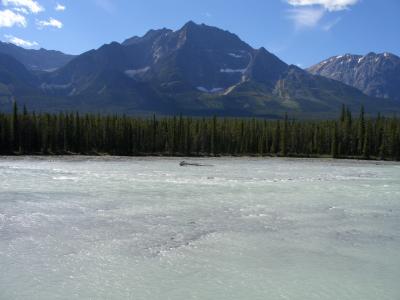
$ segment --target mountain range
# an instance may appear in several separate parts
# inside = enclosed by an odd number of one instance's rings
[[[43,111],[57,111],[61,110],[106,113],[122,113],[132,115],[144,115],[154,113],[165,115],[177,114],[196,115],[250,116],[278,118],[287,112],[295,116],[308,117],[319,117],[336,115],[343,103],[356,112],[363,103],[368,112],[390,113],[400,111],[400,106],[395,89],[388,88],[388,92],[378,92],[362,88],[346,78],[354,77],[350,71],[342,70],[350,75],[334,76],[338,67],[332,67],[322,72],[316,67],[304,70],[296,66],[287,64],[264,48],[254,49],[236,35],[218,28],[189,22],[176,32],[168,29],[151,30],[141,37],[132,37],[121,43],[114,42],[74,57],[56,51],[40,50],[27,50],[8,44],[0,43],[0,102],[5,109],[15,100],[32,110]],[[384,74],[380,77],[387,82],[398,75],[398,69],[387,75],[383,68],[374,67],[376,79],[380,71]]]
[[[364,56],[347,54],[339,56],[332,57],[310,68],[307,70],[313,74],[324,76],[332,79],[337,80],[354,87],[362,91],[366,94],[373,97],[394,99],[400,102],[400,57],[390,53],[377,54],[372,52]]]
[[[34,71],[53,71],[65,65],[72,60],[76,56],[62,53],[63,52],[58,51],[42,49],[37,50],[33,49],[26,49],[15,45],[10,43],[5,43],[0,41],[0,53],[4,54],[8,54],[20,62],[28,69]]]

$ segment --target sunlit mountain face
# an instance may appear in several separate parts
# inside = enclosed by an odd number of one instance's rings
[[[311,73],[340,81],[344,83],[357,88],[370,96],[381,98],[390,98],[400,101],[400,58],[394,54],[388,53],[377,54],[372,52],[364,56],[347,54],[340,56],[332,57],[308,69]]]

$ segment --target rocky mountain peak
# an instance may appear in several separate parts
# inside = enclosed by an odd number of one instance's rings
[[[172,32],[172,30],[165,28],[161,28],[163,29],[150,30],[145,34],[141,37],[137,36],[134,36],[122,42],[122,45],[127,46],[134,45],[145,42],[152,42],[159,37]]]
[[[371,52],[363,56],[347,54],[347,55],[333,57],[309,68],[308,71],[314,74],[323,76],[332,79],[337,80],[357,88],[367,94],[374,97],[385,98],[400,99],[400,58],[397,56],[388,52],[377,54],[379,53]]]

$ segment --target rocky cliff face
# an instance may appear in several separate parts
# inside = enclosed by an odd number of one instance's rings
[[[330,58],[308,69],[312,74],[319,75],[340,81],[356,88],[362,91],[366,94],[374,97],[394,99],[400,101],[400,57],[389,53],[378,54],[374,53],[370,53],[364,56],[349,54]]]

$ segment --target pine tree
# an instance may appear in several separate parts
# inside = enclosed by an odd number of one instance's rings
[[[363,149],[362,151],[362,155],[364,159],[369,159],[370,157],[370,149],[371,145],[370,141],[371,127],[370,122],[368,122],[367,125],[365,132]]]
[[[334,158],[338,158],[338,131],[337,126],[338,125],[334,124],[333,130],[331,138],[331,156]]]
[[[279,152],[280,138],[281,134],[280,125],[280,121],[278,120],[276,124],[273,136],[272,144],[271,149],[271,153],[274,154],[278,154]]]
[[[288,144],[287,146],[288,134],[288,116],[286,112],[285,117],[283,124],[283,127],[281,135],[281,148],[280,146],[281,151],[281,155],[286,157],[287,156],[287,152]]]
[[[365,143],[364,141],[365,133],[365,115],[364,106],[362,106],[361,109],[359,118],[358,123],[358,154],[360,154],[363,152],[363,148]]]
[[[18,106],[16,100],[13,104],[13,109],[12,128],[12,133],[13,147],[13,151],[19,152],[20,150],[20,140],[19,123]]]

